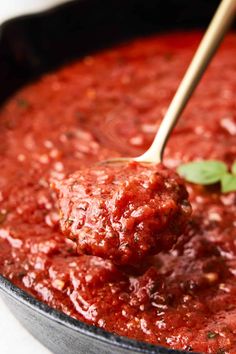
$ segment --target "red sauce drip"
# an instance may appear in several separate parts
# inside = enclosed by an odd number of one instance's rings
[[[65,240],[59,228],[59,217],[54,195],[50,189],[51,180],[60,179],[81,168],[88,167],[97,162],[98,156],[102,160],[112,156],[138,156],[148,147],[200,39],[201,35],[197,33],[177,33],[138,40],[84,59],[45,76],[36,82],[22,89],[1,108],[0,116],[0,272],[14,283],[39,299],[73,317],[121,335],[175,348],[214,353],[236,353],[236,248],[235,237],[236,193],[223,195],[217,188],[206,188],[192,185],[188,186],[193,213],[184,235],[187,241],[176,249],[155,256],[142,263],[138,269],[115,266],[111,261],[91,256],[78,256],[71,241]],[[220,159],[230,165],[236,158],[236,116],[235,111],[236,73],[236,34],[229,34],[184,113],[168,144],[164,161],[169,168],[175,168],[179,163],[201,158]]]

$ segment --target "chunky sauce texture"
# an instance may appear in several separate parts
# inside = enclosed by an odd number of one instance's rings
[[[61,181],[55,181],[55,188],[58,192],[61,217],[60,223],[62,232],[76,243],[78,252],[84,254],[92,255],[112,260],[115,264],[129,264],[135,266],[148,257],[162,251],[170,250],[184,230],[191,213],[191,207],[188,201],[188,195],[183,181],[176,173],[160,164],[143,164],[135,162],[123,163],[95,165],[89,168],[77,171]]]
[[[59,217],[56,193],[49,188],[53,180],[60,180],[79,169],[88,168],[98,161],[113,156],[135,156],[141,153],[148,147],[200,39],[200,33],[176,33],[142,39],[90,56],[44,76],[36,82],[22,89],[3,106],[0,115],[0,272],[14,283],[37,298],[73,317],[121,335],[174,348],[220,354],[236,352],[236,193],[221,194],[217,185],[206,188],[195,185],[188,185],[193,212],[184,235],[184,241],[168,252],[163,252],[150,258],[136,267],[117,266],[109,260],[87,255],[78,256],[74,243],[63,236],[59,226]],[[165,155],[165,165],[174,169],[182,162],[203,158],[221,160],[231,165],[236,158],[236,60],[236,34],[229,34],[218,53],[184,113],[168,144]]]

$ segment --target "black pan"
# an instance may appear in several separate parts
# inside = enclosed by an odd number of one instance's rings
[[[8,21],[0,27],[0,103],[4,102],[15,90],[27,82],[36,78],[40,75],[61,65],[68,61],[86,54],[111,45],[117,42],[141,35],[146,35],[157,32],[178,29],[192,29],[206,26],[219,2],[214,0],[100,0],[78,0],[35,15],[26,16]],[[41,342],[54,353],[59,354],[84,353],[88,354],[151,353],[174,354],[187,352],[173,350],[140,342],[115,335],[73,319],[45,305],[18,288],[0,275],[0,292],[2,297],[19,321]]]

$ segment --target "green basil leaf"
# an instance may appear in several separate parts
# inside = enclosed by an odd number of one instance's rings
[[[234,162],[231,169],[233,174],[236,175],[236,161],[234,161]]]
[[[221,189],[223,193],[226,193],[236,191],[236,175],[233,175],[229,173],[227,173],[223,175],[221,179]]]
[[[215,160],[207,160],[203,161],[199,161],[187,163],[180,166],[179,166],[177,170],[180,175],[184,177],[187,181],[198,184],[205,185],[209,185],[220,181],[222,176],[227,172],[227,165],[222,162]]]
[[[218,333],[209,331],[207,334],[207,338],[209,339],[213,339],[219,336],[219,334]]]

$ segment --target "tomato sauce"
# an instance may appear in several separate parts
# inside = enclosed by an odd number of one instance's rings
[[[59,217],[56,193],[49,188],[54,179],[60,180],[77,170],[90,167],[98,161],[113,156],[138,156],[148,147],[201,37],[201,33],[172,33],[137,40],[83,59],[43,76],[36,82],[20,89],[0,110],[0,272],[18,286],[45,303],[75,318],[124,336],[173,348],[219,354],[236,353],[236,193],[222,194],[217,185],[207,188],[196,185],[187,185],[193,212],[181,242],[169,251],[150,257],[135,268],[115,265],[112,261],[89,255],[78,255],[74,243],[63,236],[59,226]],[[220,159],[230,166],[236,158],[236,104],[235,100],[236,84],[236,34],[229,34],[209,68],[171,137],[165,152],[164,161],[167,167],[175,169],[180,163],[198,159]]]
[[[63,233],[77,243],[77,252],[101,257],[105,259],[110,259],[117,264],[129,264],[135,266],[149,256],[164,251],[170,250],[184,230],[191,213],[191,207],[188,200],[188,195],[183,181],[177,174],[160,164],[143,164],[134,162],[96,165],[87,169],[83,169],[74,173],[64,180],[55,182],[55,187],[58,192],[61,217],[60,225]]]

